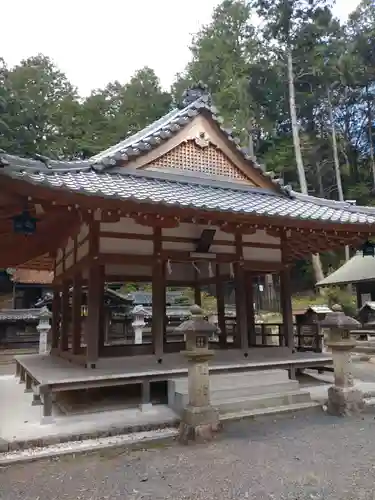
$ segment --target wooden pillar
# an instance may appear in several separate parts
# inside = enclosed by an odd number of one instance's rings
[[[89,269],[88,284],[88,296],[87,300],[88,312],[86,328],[86,342],[87,346],[86,351],[86,366],[90,368],[95,368],[99,355],[99,345],[101,333],[103,330],[103,316],[102,311],[103,305],[104,277],[104,268],[96,262],[94,262]]]
[[[282,309],[283,327],[284,337],[286,345],[291,349],[294,350],[294,342],[293,319],[292,306],[291,293],[290,270],[286,265],[280,273],[280,289]]]
[[[224,285],[222,277],[220,273],[220,264],[216,264],[216,277],[215,275],[216,291],[217,310],[218,318],[218,324],[220,331],[219,342],[220,348],[225,348],[227,345],[227,338],[225,318],[225,304],[224,289]]]
[[[51,343],[51,347],[55,349],[59,347],[60,328],[61,328],[60,324],[61,320],[61,300],[60,289],[54,285],[53,291],[52,308],[52,312],[51,335],[52,336]]]
[[[165,262],[161,259],[162,241],[162,231],[160,227],[156,227],[154,230],[154,259],[152,273],[152,335],[154,350],[154,354],[160,359],[162,358],[164,347],[164,336],[165,314],[165,293],[166,289],[165,274]]]
[[[242,246],[242,235],[238,231],[235,235],[236,256],[238,260],[234,265],[234,283],[235,289],[236,311],[236,347],[240,347],[243,351],[247,351],[249,346],[248,341],[247,312],[246,313],[247,307],[246,288]]]
[[[246,285],[247,307],[247,317],[248,337],[248,341],[250,346],[256,346],[256,335],[255,322],[254,299],[253,277],[250,272],[246,272]]]
[[[201,307],[202,303],[201,290],[200,284],[198,282],[194,287],[194,303],[199,306]]]
[[[82,319],[81,311],[82,301],[82,277],[79,272],[75,277],[73,283],[72,306],[72,354],[80,354],[81,341]]]
[[[69,299],[69,291],[70,285],[69,281],[65,280],[62,285],[61,308],[60,338],[59,341],[59,351],[67,351],[69,342],[69,327],[70,313],[69,306],[70,308]]]

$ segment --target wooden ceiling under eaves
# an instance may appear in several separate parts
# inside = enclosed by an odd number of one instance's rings
[[[65,233],[70,223],[74,222],[73,215],[62,208],[55,207],[51,204],[44,202],[31,201],[26,197],[14,192],[10,192],[7,184],[7,191],[0,190],[0,268],[19,268],[41,270],[53,270],[53,259],[52,255],[56,247],[56,241],[65,237]],[[20,214],[26,209],[33,217],[37,218],[37,231],[33,235],[15,234],[13,227],[13,217]]]

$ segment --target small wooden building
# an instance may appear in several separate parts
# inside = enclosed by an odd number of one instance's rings
[[[306,309],[293,312],[296,323],[296,328],[297,346],[299,350],[312,349],[318,352],[322,352],[322,336],[320,327],[320,323],[326,316],[328,313],[333,311],[326,305],[309,305]]]
[[[352,285],[355,287],[357,299],[357,307],[359,311],[366,302],[375,301],[375,257],[371,256],[363,256],[362,251],[358,251],[352,258],[335,271],[316,284],[317,287],[326,287],[337,286],[342,287],[346,285]]]
[[[13,309],[24,309],[33,308],[36,302],[42,298],[47,293],[52,291],[53,271],[41,269],[40,270],[21,267],[8,270],[13,284]]]
[[[357,318],[361,323],[364,327],[368,327],[370,325],[375,331],[375,301],[369,301],[364,303],[362,307],[359,309]]]
[[[36,327],[38,323],[40,310],[35,308],[30,309],[4,309],[0,310],[0,349],[14,348],[36,347],[39,342],[39,335]]]

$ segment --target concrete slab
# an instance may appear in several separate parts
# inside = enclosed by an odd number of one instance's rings
[[[64,416],[54,407],[53,412],[53,422],[42,424],[42,407],[32,405],[33,394],[24,394],[23,386],[18,384],[15,376],[2,376],[0,380],[0,398],[5,404],[0,405],[0,438],[8,443],[9,448],[22,447],[28,443],[52,444],[67,440],[104,435],[111,435],[129,432],[136,430],[146,430],[158,427],[177,425],[177,416],[171,409],[164,405],[156,405],[146,411],[142,411],[137,408],[131,409],[104,412],[84,415]]]

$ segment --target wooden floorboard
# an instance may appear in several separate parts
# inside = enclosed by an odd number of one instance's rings
[[[126,379],[137,381],[143,378],[151,380],[159,380],[187,374],[188,364],[184,356],[179,354],[166,354],[163,358],[163,363],[159,364],[155,355],[148,355],[132,357],[110,358],[99,359],[96,369],[89,369],[74,364],[65,359],[54,356],[44,356],[36,354],[16,356],[16,360],[39,384],[44,385],[81,383],[100,385],[101,381],[113,382],[113,385],[117,385],[122,381],[127,384]],[[274,368],[287,368],[291,366],[300,367],[329,365],[333,359],[328,354],[310,353],[292,353],[286,348],[269,348],[258,349],[249,349],[248,357],[244,357],[244,353],[240,350],[218,351],[210,363],[210,372],[217,372],[258,370]]]

